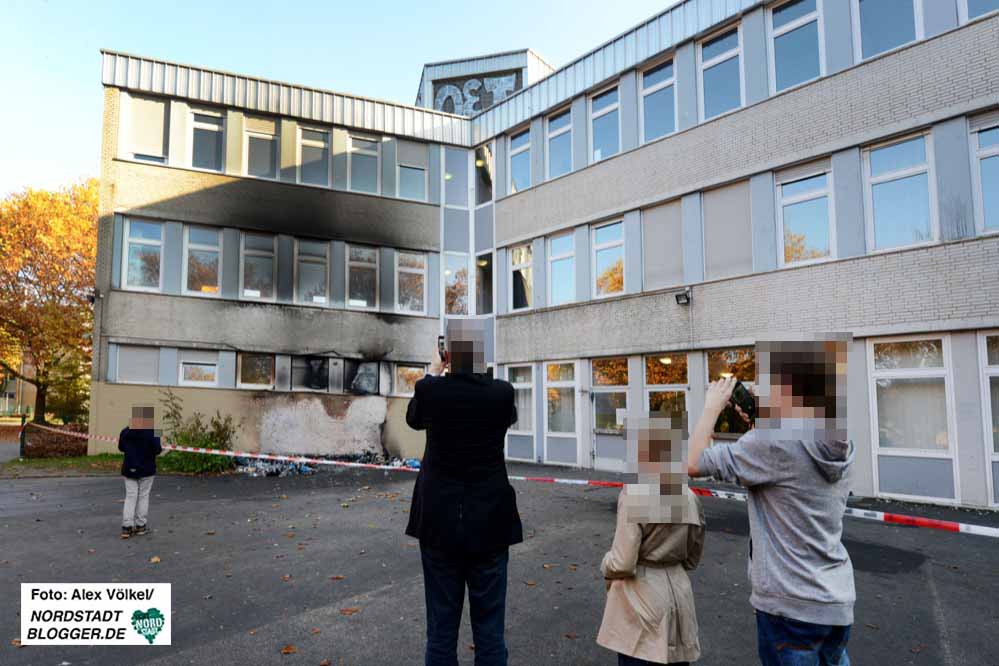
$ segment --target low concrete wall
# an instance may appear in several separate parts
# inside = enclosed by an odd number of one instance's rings
[[[300,392],[284,393],[181,387],[173,387],[172,391],[183,401],[185,416],[197,411],[207,416],[220,412],[242,422],[234,448],[247,451],[292,454],[339,455],[387,450],[390,454],[409,457],[422,455],[422,434],[409,429],[404,418],[408,399],[377,396],[332,395]],[[155,407],[155,426],[161,429],[164,412],[161,387],[102,383],[93,383],[91,397],[94,417],[91,422],[90,435],[115,437],[128,422],[132,405],[151,405]],[[87,450],[91,454],[116,450],[116,443],[91,441]]]

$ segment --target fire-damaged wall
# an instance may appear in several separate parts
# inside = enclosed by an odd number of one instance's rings
[[[409,399],[401,397],[336,395],[297,392],[281,393],[182,387],[171,387],[171,391],[183,400],[185,416],[197,411],[207,416],[220,412],[241,422],[235,445],[238,450],[291,454],[326,455],[346,455],[373,452],[401,457],[422,456],[423,434],[411,430],[405,422],[405,412]],[[123,427],[127,425],[132,405],[155,406],[155,426],[162,429],[162,389],[158,387],[103,383],[93,383],[92,401],[98,406],[89,432],[93,435],[116,438]],[[116,451],[116,443],[91,440],[88,447],[89,454]]]

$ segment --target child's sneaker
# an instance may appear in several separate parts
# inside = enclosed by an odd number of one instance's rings
[[[148,525],[136,526],[133,532],[134,535],[139,536],[147,534],[149,530]]]
[[[120,539],[127,539],[131,537],[134,532],[134,528],[130,527],[123,526],[121,532]]]

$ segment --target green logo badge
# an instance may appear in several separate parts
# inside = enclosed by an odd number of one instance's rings
[[[134,611],[131,619],[132,627],[152,645],[156,636],[162,629],[165,623],[165,619],[160,611],[154,607],[144,612],[139,610]]]

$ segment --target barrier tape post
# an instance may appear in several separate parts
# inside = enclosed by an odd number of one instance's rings
[[[859,519],[904,526],[967,534],[999,539],[999,528],[869,510],[847,506],[844,515]],[[295,463],[390,471],[420,472],[418,468],[368,463],[358,463],[300,456],[243,452],[181,446],[167,443],[163,445],[164,450],[267,460]],[[575,479],[548,477],[534,477],[509,475],[510,480],[540,483],[613,488],[624,487],[624,482],[587,479]],[[691,490],[697,495],[746,502],[746,493],[718,490],[691,486]],[[33,427],[75,437],[100,441],[117,442],[116,437],[90,436],[85,434],[69,432],[33,423],[27,423]],[[21,428],[23,438],[25,428]]]
[[[27,414],[22,412],[21,417],[21,426],[18,439],[19,441],[19,458],[25,458],[26,436],[26,426]]]

